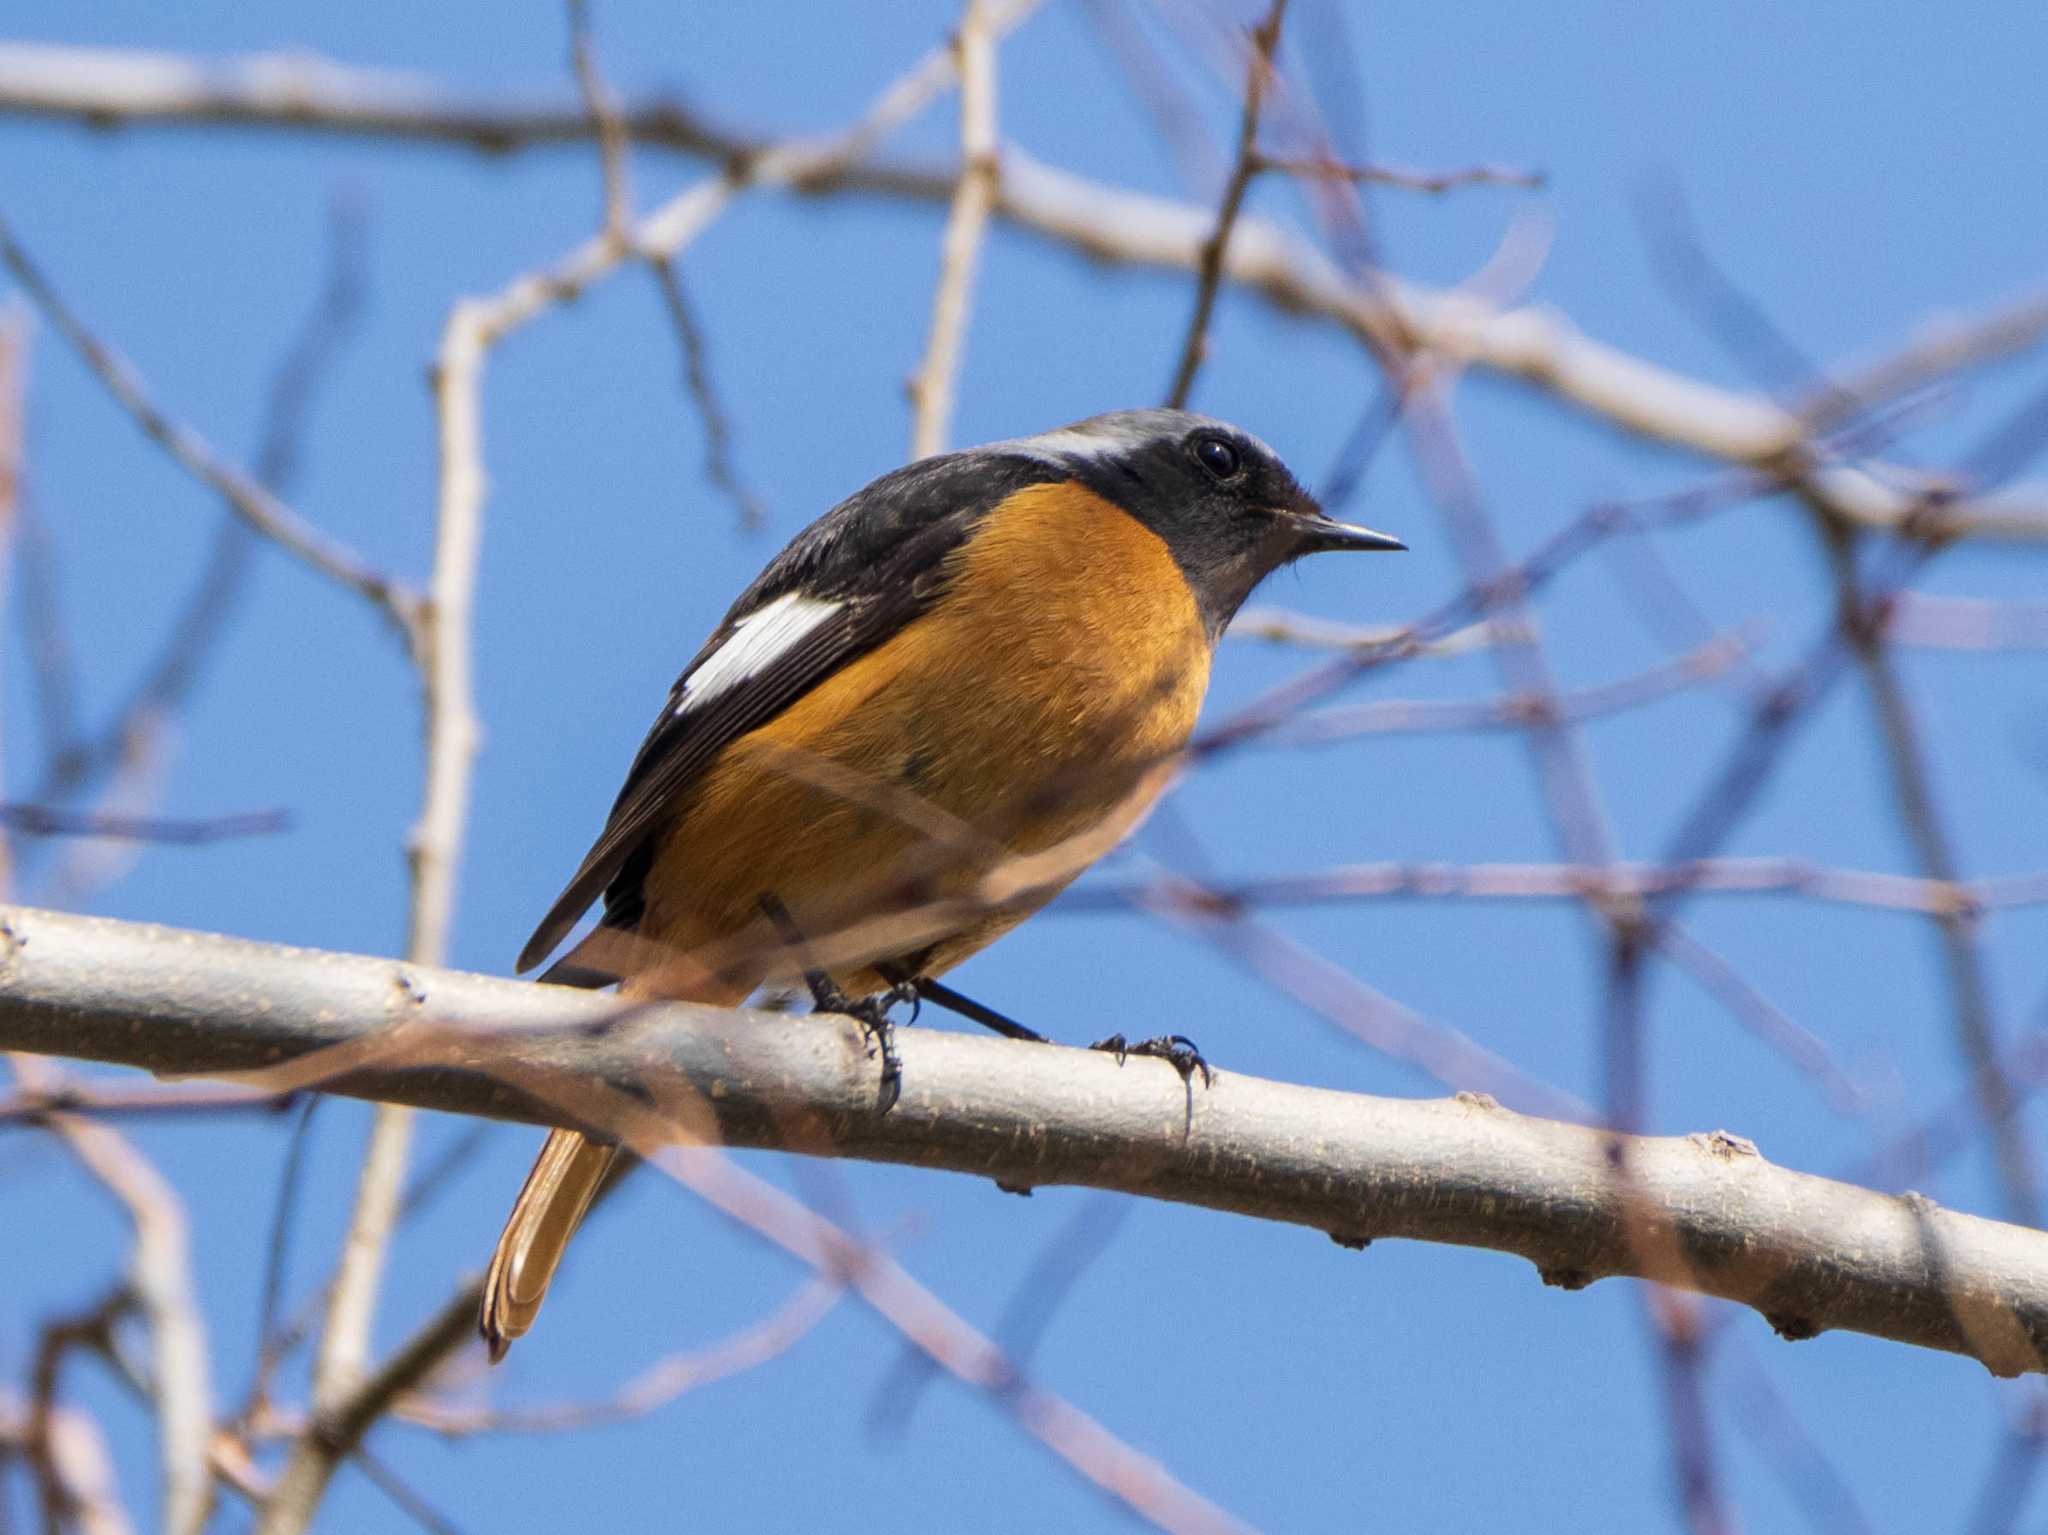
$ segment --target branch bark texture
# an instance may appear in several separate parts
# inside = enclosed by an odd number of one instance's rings
[[[711,1124],[721,1143],[950,1169],[1022,1186],[1087,1185],[1317,1228],[1348,1244],[1394,1236],[1489,1248],[1529,1258],[1547,1282],[1573,1288],[1614,1274],[1649,1278],[1752,1306],[1788,1338],[1844,1329],[1972,1356],[2000,1375],[2048,1370],[2048,1234],[1941,1209],[1917,1194],[1889,1195],[1776,1167],[1739,1136],[1630,1137],[1515,1113],[1476,1093],[1440,1100],[1390,1100],[1220,1073],[1213,1087],[1186,1089],[1163,1063],[918,1029],[903,1031],[903,1097],[888,1114],[875,1113],[876,1069],[853,1022],[674,1004],[627,1009],[609,997],[384,960],[15,907],[0,907],[0,1047],[200,1076],[318,1067],[329,1091],[461,1113],[602,1130],[549,1106],[593,1101],[593,1087],[631,1094],[637,1104],[689,1102],[692,1125]]]

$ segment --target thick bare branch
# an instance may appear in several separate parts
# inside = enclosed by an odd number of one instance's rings
[[[722,1142],[958,1170],[1022,1186],[1075,1183],[1323,1229],[1348,1242],[1394,1236],[1488,1247],[1530,1258],[1548,1281],[1574,1288],[1599,1277],[1641,1272],[1647,1229],[1679,1249],[1688,1283],[1758,1309],[1790,1337],[1841,1328],[1972,1355],[2000,1374],[2042,1370],[2048,1338],[2048,1235],[1778,1168],[1735,1135],[1627,1138],[1625,1182],[1614,1171],[1614,1137],[1597,1129],[1514,1114],[1475,1094],[1434,1101],[1385,1100],[1225,1074],[1188,1097],[1168,1070],[1091,1053],[920,1030],[904,1036],[905,1090],[896,1109],[876,1115],[872,1064],[853,1023],[671,1005],[625,1011],[606,997],[404,964],[13,907],[4,910],[0,1048],[70,1054],[156,1070],[214,1075],[260,1070],[331,1046],[332,1091],[494,1117],[548,1121],[542,1095],[574,1102],[582,1084],[652,1085],[708,1107]],[[394,1031],[390,1000],[396,994],[420,1023]]]

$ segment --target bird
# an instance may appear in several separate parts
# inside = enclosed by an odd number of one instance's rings
[[[680,675],[633,761],[602,831],[517,958],[521,974],[548,960],[601,897],[600,921],[540,978],[584,987],[617,984],[622,997],[736,1005],[764,985],[806,976],[820,1005],[853,1011],[881,1035],[884,1078],[900,1070],[886,1027],[890,1002],[930,995],[1020,1038],[1042,1037],[949,991],[936,979],[1023,921],[1134,827],[1170,780],[1197,721],[1219,635],[1254,588],[1273,571],[1312,552],[1405,549],[1396,537],[1331,519],[1267,444],[1231,424],[1180,409],[1134,409],[917,461],[885,474],[802,529],[743,592]],[[532,1324],[569,1240],[618,1154],[615,1146],[563,1127],[551,1132],[513,1206],[486,1273],[479,1323],[494,1363]],[[1178,1055],[1186,1041],[1151,1041],[1132,1049]]]

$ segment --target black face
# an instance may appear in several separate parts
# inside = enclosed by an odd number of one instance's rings
[[[1260,580],[1284,563],[1324,548],[1401,548],[1397,541],[1332,522],[1284,464],[1258,441],[1226,424],[1186,412],[1152,410],[1098,417],[1042,439],[1049,450],[1074,444],[1074,451],[1060,453],[1079,478],[1160,534],[1175,555],[1213,633],[1220,631]]]

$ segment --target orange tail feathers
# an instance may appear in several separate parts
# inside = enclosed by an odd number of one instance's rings
[[[495,1247],[485,1279],[478,1324],[494,1363],[502,1359],[513,1341],[530,1330],[570,1241],[614,1165],[620,1149],[566,1129],[552,1129],[515,1202]],[[626,1000],[666,997],[730,1006],[742,1000],[752,985],[710,976],[683,951],[649,947],[636,937],[600,927],[540,979],[570,985],[602,985],[629,975],[616,994]]]
[[[568,1245],[613,1161],[618,1147],[594,1142],[574,1130],[553,1130],[519,1193],[495,1249],[485,1278],[479,1325],[494,1363],[503,1358],[512,1341],[530,1329]]]

